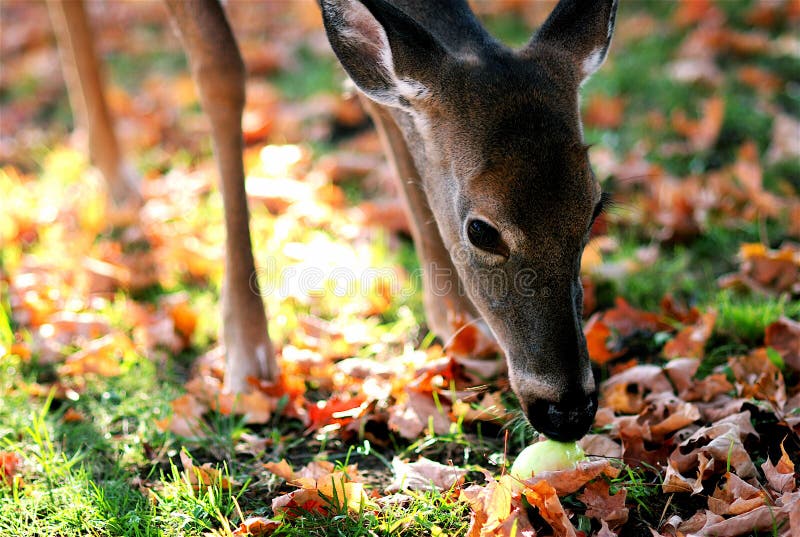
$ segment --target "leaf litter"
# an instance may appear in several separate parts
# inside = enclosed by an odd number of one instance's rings
[[[233,533],[237,535],[269,535],[305,511],[333,515],[381,510],[381,500],[413,490],[451,491],[450,500],[468,502],[472,513],[465,535],[624,535],[635,508],[631,470],[649,477],[646,484],[681,509],[650,521],[649,531],[659,535],[746,535],[756,531],[788,536],[800,533],[797,455],[800,450],[800,329],[797,320],[783,317],[765,327],[762,346],[731,354],[708,372],[701,372],[719,315],[714,309],[689,308],[667,295],[659,311],[642,311],[621,297],[589,316],[585,329],[591,358],[605,373],[594,433],[580,441],[590,459],[569,470],[540,473],[523,482],[473,463],[393,458],[380,487],[373,484],[355,466],[314,460],[296,469],[286,460],[264,463],[264,475],[284,482],[289,491],[272,498],[270,517],[248,516]],[[355,101],[332,96],[288,104],[270,83],[253,83],[245,115],[248,171],[247,193],[254,208],[253,239],[289,268],[319,267],[324,275],[317,287],[303,288],[264,272],[262,286],[286,284],[268,298],[268,309],[284,317],[287,328],[277,327],[281,376],[274,384],[252,380],[252,392],[235,397],[223,391],[224,350],[212,346],[197,360],[182,394],[172,401],[172,414],[154,425],[187,441],[206,437],[210,415],[239,416],[257,432],[241,436],[237,451],[261,454],[276,440],[258,435],[280,420],[298,420],[305,439],[321,433],[349,441],[366,439],[387,447],[389,431],[408,442],[452,433],[458,424],[504,427],[517,415],[503,396],[508,389],[496,343],[467,319],[451,318],[458,336],[443,347],[381,328],[381,318],[395,308],[396,284],[409,284],[405,269],[391,265],[390,280],[374,280],[345,301],[336,291],[330,261],[356,271],[371,266],[375,257],[369,246],[383,231],[408,234],[407,221],[387,190],[350,208],[343,187],[354,178],[380,183],[381,158],[374,134],[359,137],[344,151],[319,158],[299,140],[323,140],[337,121],[356,126],[365,116]],[[5,356],[54,366],[55,379],[38,383],[15,382],[13,389],[34,396],[73,400],[93,378],[125,375],[135,355],[158,361],[185,351],[197,352],[206,313],[183,291],[160,292],[154,301],[133,298],[152,288],[175,289],[178,282],[219,285],[222,230],[209,162],[146,177],[143,190],[146,202],[136,226],[120,225],[121,236],[106,233],[106,222],[126,219],[109,213],[80,153],[67,149],[54,150],[39,179],[5,143],[0,193],[15,202],[0,217],[0,238],[12,247],[3,255],[2,280],[13,323],[11,341],[0,341]],[[643,211],[615,217],[616,223],[640,226],[664,244],[688,243],[720,223],[730,226],[765,218],[783,222],[797,240],[800,206],[797,196],[778,196],[764,186],[763,149],[743,141],[730,164],[678,178],[635,152],[608,156],[609,176],[641,167],[648,181],[621,194]],[[765,34],[782,17],[798,16],[791,2],[758,2],[746,15],[759,28],[748,33],[726,27],[725,13],[715,2],[686,0],[673,13],[672,23],[688,32],[669,71],[678,82],[721,86],[720,59],[778,53],[780,45]],[[719,278],[720,286],[767,296],[800,297],[800,248],[788,238],[778,245],[741,243],[737,271]],[[141,108],[165,102],[188,108],[197,99],[185,77],[165,92],[163,80],[148,81],[148,105],[113,90],[112,105],[121,116],[124,143],[141,149],[155,146],[172,119],[155,113],[141,120]],[[723,96],[709,96],[693,110],[676,109],[665,124],[678,141],[662,149],[666,155],[702,153],[714,149],[724,134],[728,104]],[[28,50],[53,51],[33,25],[3,36],[3,50],[16,55],[1,83],[8,88],[13,71],[35,68],[41,58]],[[252,73],[276,73],[291,68],[293,51],[278,44],[265,49],[244,39],[242,48]],[[625,123],[626,103],[623,98],[594,96],[587,104],[587,124],[611,130]],[[184,449],[179,455],[186,480],[197,489],[216,481],[224,490],[241,486],[210,462],[197,465]],[[784,80],[760,68],[744,65],[735,76],[766,99],[780,91]],[[767,158],[774,163],[797,155],[782,134],[797,123],[791,115],[777,113]],[[23,488],[24,454],[1,451],[0,486]],[[607,257],[617,246],[607,242],[582,264],[587,289],[613,266]],[[13,121],[24,123],[48,92],[18,102]],[[63,421],[79,422],[89,418],[69,407]],[[320,29],[313,18],[303,20],[305,30]],[[117,306],[122,320],[109,318],[109,309]],[[502,10],[526,9],[510,1]],[[622,268],[623,276],[638,269],[632,264]]]

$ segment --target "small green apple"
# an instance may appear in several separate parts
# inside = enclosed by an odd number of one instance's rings
[[[577,442],[561,442],[550,440],[546,440],[526,447],[517,457],[510,470],[510,474],[519,479],[528,479],[534,474],[545,471],[563,470],[573,468],[577,463],[585,458],[584,452]]]

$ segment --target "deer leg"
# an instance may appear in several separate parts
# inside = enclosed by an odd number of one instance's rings
[[[257,283],[249,229],[249,215],[244,185],[244,174],[242,157],[243,145],[241,121],[245,98],[245,68],[233,34],[220,4],[215,0],[168,0],[167,4],[180,33],[188,57],[203,109],[210,119],[214,150],[220,174],[220,187],[223,199],[226,231],[225,268],[223,287],[223,332],[227,359],[225,381],[226,389],[235,392],[246,391],[248,376],[274,381],[279,371],[267,332],[267,320]]]
[[[74,117],[76,128],[84,130],[88,136],[90,159],[104,177],[116,207],[138,207],[142,202],[134,173],[125,166],[106,101],[91,30],[83,0],[68,1],[48,0],[48,7],[62,62],[62,68]]]
[[[463,320],[478,319],[480,315],[464,292],[448,252],[445,247],[423,189],[422,182],[402,134],[395,121],[386,108],[367,99],[361,98],[374,121],[381,139],[400,186],[400,190],[410,225],[412,237],[423,269],[423,301],[428,325],[435,334],[447,342],[454,331],[452,315],[461,316]]]

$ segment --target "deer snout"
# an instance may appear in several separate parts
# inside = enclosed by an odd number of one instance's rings
[[[553,440],[565,442],[578,440],[584,436],[592,426],[598,406],[597,392],[584,393],[583,389],[577,389],[566,394],[559,400],[554,401],[533,397],[529,398],[522,394],[520,396],[527,417],[536,430]]]

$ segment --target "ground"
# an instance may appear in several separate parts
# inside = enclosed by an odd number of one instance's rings
[[[159,2],[91,2],[90,6],[120,139],[141,180],[146,205],[135,221],[108,206],[102,182],[86,160],[83,135],[74,127],[45,6],[41,3],[7,0],[0,3],[0,498],[0,535],[621,535],[790,535],[800,533],[798,478],[800,435],[800,43],[796,35],[800,6],[795,0],[739,1],[622,2],[608,62],[582,88],[582,109],[594,172],[613,202],[596,224],[582,263],[587,340],[601,391],[600,409],[591,432],[581,443],[590,458],[569,469],[518,480],[505,473],[518,452],[536,439],[508,387],[494,345],[469,325],[447,343],[429,334],[422,312],[418,264],[378,140],[327,44],[314,3],[230,2],[227,8],[249,70],[245,160],[257,265],[283,374],[277,384],[256,383],[252,394],[235,398],[221,391],[223,350],[219,345],[222,215],[207,129],[178,41]],[[506,1],[474,3],[485,24],[503,40],[520,46],[543,20],[553,3]]]

